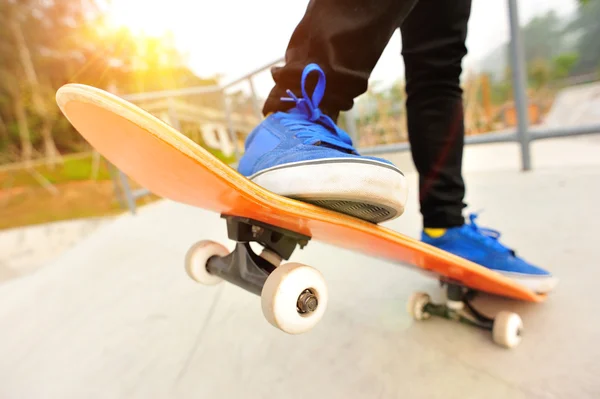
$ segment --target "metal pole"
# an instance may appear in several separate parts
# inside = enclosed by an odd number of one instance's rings
[[[527,82],[525,72],[525,58],[519,23],[517,0],[508,0],[508,4],[510,28],[511,35],[510,46],[511,53],[514,94],[517,120],[517,136],[521,146],[522,170],[527,171],[531,169],[530,148],[530,141],[528,131],[529,118],[528,117],[528,106],[526,90]]]
[[[252,103],[253,111],[255,115],[259,121],[261,120],[263,115],[262,114],[261,108],[258,101],[258,98],[255,86],[251,76],[249,76],[247,80],[248,80],[249,85],[251,93],[251,99]]]
[[[234,155],[236,164],[239,160],[240,156],[238,149],[237,135],[235,131],[233,123],[232,116],[231,106],[226,93],[224,89],[221,93],[222,96],[223,106],[225,113],[225,117],[228,133],[229,131],[229,136],[232,141],[234,148]]]
[[[176,130],[180,132],[181,132],[181,125],[175,109],[175,106],[173,97],[168,97],[167,101],[168,105],[168,114],[171,126]]]
[[[353,108],[348,111],[344,113],[344,118],[345,120],[347,133],[348,133],[353,141],[353,142],[358,143],[358,133],[356,123],[354,108]]]
[[[131,188],[129,184],[128,178],[123,172],[119,170],[118,174],[125,196],[129,209],[132,214],[136,214],[136,203],[134,198],[132,192]]]
[[[119,185],[119,181],[120,177],[119,175],[120,171],[111,163],[105,159],[113,184],[113,188],[118,201],[121,208],[126,208],[127,206],[123,197],[126,195],[123,190],[123,188]]]

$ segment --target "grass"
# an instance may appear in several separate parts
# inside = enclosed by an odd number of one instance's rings
[[[59,192],[56,196],[41,187],[23,187],[14,190],[5,198],[1,198],[0,211],[0,229],[5,229],[37,224],[82,218],[97,217],[115,215],[123,211],[115,200],[110,182],[75,182],[71,183],[63,183],[58,186]]]
[[[121,207],[115,194],[108,165],[103,158],[99,163],[96,176],[92,176],[93,158],[91,153],[87,155],[77,155],[65,157],[63,162],[52,168],[42,165],[37,165],[32,168],[59,191],[54,195],[43,187],[31,171],[24,169],[0,170],[0,229],[4,229],[73,219],[99,217],[115,215],[126,210]],[[211,151],[218,158],[226,163],[232,163],[235,156],[227,157],[218,151]],[[137,201],[138,206],[160,199],[155,196],[148,196]],[[130,182],[133,190],[137,187],[134,182]]]
[[[92,154],[81,157],[72,157],[66,158],[62,164],[58,164],[55,168],[50,168],[45,165],[39,165],[32,168],[52,184],[58,184],[75,181],[83,181],[91,179],[93,165]],[[17,169],[15,170],[0,170],[0,186],[4,188],[9,186],[12,187],[25,187],[39,185],[39,184],[32,174],[27,169]],[[100,181],[105,180],[110,180],[110,174],[106,162],[102,161],[99,164],[98,173],[96,179]]]
[[[96,180],[91,178],[92,166],[92,155],[83,157],[66,159],[62,165],[58,165],[55,169],[50,169],[45,166],[40,166],[33,168],[56,187],[59,193],[53,194],[40,185],[38,181],[26,170],[0,171],[0,229],[4,229],[73,219],[110,216],[126,211],[120,205],[115,194],[109,171],[105,162],[101,162]],[[138,206],[157,200],[157,196],[149,196],[143,199],[138,200]]]

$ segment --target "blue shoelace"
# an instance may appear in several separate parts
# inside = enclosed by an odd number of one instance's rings
[[[285,97],[281,98],[282,101],[293,102],[297,105],[285,115],[287,116],[281,119],[281,123],[295,133],[295,136],[304,140],[303,144],[310,145],[321,145],[326,144],[330,146],[356,154],[352,141],[349,135],[337,126],[333,120],[319,109],[319,105],[324,96],[326,84],[326,80],[324,72],[318,65],[313,63],[306,66],[302,74],[301,87],[303,97],[299,98],[289,90],[285,90],[290,97]],[[316,72],[320,75],[311,98],[306,91],[306,80],[311,72]]]
[[[506,247],[498,241],[501,235],[497,230],[480,227],[476,222],[478,214],[474,213],[469,215],[469,223],[465,223],[465,230],[468,234],[482,242],[502,252],[509,252],[515,255],[514,251]]]

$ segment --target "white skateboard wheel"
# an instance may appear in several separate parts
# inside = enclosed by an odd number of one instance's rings
[[[268,322],[277,328],[289,334],[300,334],[308,331],[314,327],[324,315],[328,302],[328,293],[325,281],[321,273],[314,268],[298,263],[285,263],[278,267],[269,275],[262,289],[261,297],[262,311]],[[299,307],[299,301],[301,294],[305,298],[310,297],[313,304],[316,298],[316,310],[302,312]]]
[[[188,275],[195,281],[205,285],[215,285],[223,281],[220,277],[209,273],[207,269],[207,263],[210,258],[214,256],[219,256],[223,257],[229,255],[229,250],[221,244],[211,241],[205,240],[195,243],[188,251],[185,260],[185,268]]]
[[[508,348],[512,348],[516,346],[520,343],[522,338],[521,336],[523,329],[523,323],[519,315],[515,313],[505,311],[501,311],[496,316],[494,320],[492,333],[494,342],[501,346]]]
[[[430,314],[424,311],[425,305],[430,302],[430,297],[427,293],[421,292],[416,292],[411,295],[408,301],[407,306],[407,310],[410,316],[414,319],[419,321],[428,319],[430,318]]]

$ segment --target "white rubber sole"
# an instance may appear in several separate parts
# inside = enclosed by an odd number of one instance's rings
[[[535,292],[539,294],[545,294],[550,292],[557,286],[558,282],[558,278],[551,276],[537,276],[525,275],[517,273],[508,272],[504,272],[496,271],[504,276],[509,278]]]
[[[321,159],[321,160],[297,162],[267,169],[249,177],[253,182],[277,194],[311,203],[376,223],[396,218],[403,214],[407,198],[407,182],[400,170],[388,164],[368,159]]]

